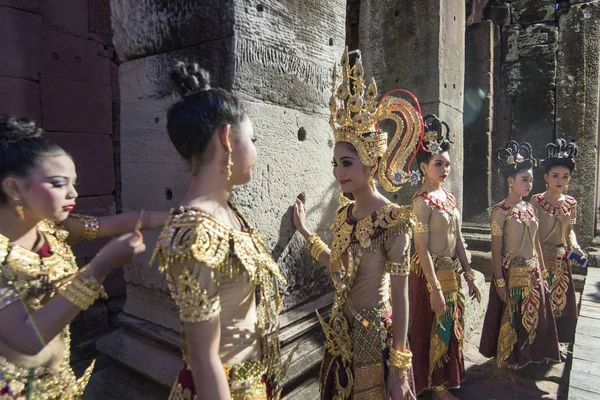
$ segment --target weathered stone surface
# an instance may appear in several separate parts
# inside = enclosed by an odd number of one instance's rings
[[[42,0],[40,5],[43,18],[43,23],[45,28],[54,30],[84,38],[88,38],[88,2],[80,0]]]
[[[112,139],[110,135],[54,132],[49,132],[48,135],[52,137],[60,146],[73,156],[78,172],[78,180],[79,184],[78,191],[80,196],[100,196],[112,194],[115,189],[115,175],[114,170],[113,147]]]
[[[89,31],[101,35],[112,36],[111,15],[110,4],[110,0],[88,0],[88,5]]]
[[[211,41],[233,37],[234,27],[234,0],[223,1],[217,0],[204,1],[186,0],[166,2],[158,0],[145,0],[132,2],[125,0],[111,0],[112,21],[115,47],[120,59],[124,61],[160,53],[165,53]],[[255,7],[247,6],[247,12],[258,12]]]
[[[464,145],[465,169],[463,175],[463,191],[471,195],[465,196],[463,211],[463,221],[469,221],[481,214],[487,214],[487,210],[491,205],[491,139],[493,115],[493,103],[492,96],[493,90],[494,28],[490,20],[469,26],[466,33],[465,94],[463,123],[464,121]]]
[[[542,22],[555,21],[555,14],[556,0],[517,0],[512,5],[512,15],[513,21],[521,23],[527,23]]]
[[[43,75],[41,82],[41,94],[43,114],[43,125],[44,129],[52,131],[98,133],[110,134],[112,131],[111,86],[77,81]]]
[[[32,119],[40,123],[42,118],[40,100],[40,90],[38,82],[17,78],[0,76],[0,93],[3,93],[0,97],[0,113]]]
[[[98,55],[98,44],[94,41],[83,39],[51,30],[44,30],[42,72],[46,75],[63,78],[110,85],[110,61],[107,59]]]
[[[593,239],[595,227],[594,222],[598,205],[597,199],[598,149],[593,145],[598,139],[598,121],[600,77],[600,26],[597,22],[600,18],[600,2],[572,5],[566,14],[561,16],[559,22],[559,39],[556,102],[557,118],[556,124],[557,136],[568,140],[575,139],[581,146],[577,161],[577,168],[570,185],[570,192],[578,201],[578,222],[576,230],[580,243],[585,246]]]
[[[373,76],[381,94],[398,87],[406,88],[414,93],[418,98],[425,114],[434,113],[449,124],[454,145],[451,150],[451,155],[454,171],[450,176],[448,187],[455,194],[460,207],[462,203],[462,179],[460,172],[463,164],[462,143],[462,121],[464,74],[464,53],[465,9],[464,3],[456,0],[440,2],[412,2],[400,8],[395,1],[384,1],[362,0],[360,6],[360,42],[366,76]],[[401,204],[409,204],[415,188],[405,187],[393,199]]]
[[[0,6],[6,6],[34,13],[39,13],[39,0],[0,0]]]
[[[41,64],[42,34],[42,20],[40,16],[7,7],[0,6],[0,54],[2,54],[2,61],[0,64],[0,75],[35,80],[40,80]]]
[[[503,4],[493,5],[486,9],[485,14],[486,18],[492,20],[496,24],[503,27],[508,26],[511,22],[511,11],[510,7],[511,7],[510,3]]]

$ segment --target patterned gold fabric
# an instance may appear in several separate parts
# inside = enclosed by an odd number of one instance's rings
[[[503,257],[503,263],[507,269],[508,279],[508,304],[504,312],[498,339],[497,360],[499,366],[503,366],[510,355],[517,340],[516,326],[520,322],[528,334],[528,340],[530,344],[535,340],[539,318],[539,313],[541,298],[538,267],[539,263],[537,258],[527,259],[506,253]],[[521,309],[521,321],[517,321],[516,316],[519,305]]]
[[[0,278],[1,309],[17,301],[22,302],[29,312],[39,309],[50,299],[56,295],[56,287],[78,271],[75,258],[70,248],[64,241],[68,234],[57,227],[54,222],[44,221],[38,225],[38,229],[50,246],[52,256],[42,258],[37,254],[18,246],[11,246],[8,239],[0,234],[0,261],[1,265]],[[70,366],[70,338],[69,327],[67,327],[36,356],[30,356],[19,353],[5,344],[0,343],[0,362],[0,393],[3,389],[10,390],[11,395],[10,399],[73,400],[82,395],[93,370],[94,362],[89,366],[82,377],[76,378]],[[20,363],[25,363],[29,366],[38,363],[37,367],[25,367]],[[57,353],[49,347],[63,349]],[[29,390],[30,397],[26,397]]]
[[[277,331],[277,318],[281,305],[278,282],[284,283],[285,279],[267,249],[265,239],[251,228],[239,211],[232,207],[247,229],[243,231],[233,230],[209,214],[199,210],[181,207],[172,211],[159,237],[153,258],[157,257],[159,261],[159,270],[165,277],[172,296],[180,308],[180,319],[186,322],[198,322],[212,318],[219,314],[220,302],[218,295],[210,297],[200,282],[192,276],[188,266],[197,263],[222,277],[237,281],[242,275],[259,286],[259,301],[257,305],[257,320],[255,334],[262,350],[262,362],[267,371],[267,382],[273,389],[271,397],[278,400],[281,393],[280,385],[291,360],[291,356],[285,361],[281,359],[279,341]],[[181,273],[174,277],[174,267],[179,264],[184,265]],[[184,347],[184,359],[187,353]]]

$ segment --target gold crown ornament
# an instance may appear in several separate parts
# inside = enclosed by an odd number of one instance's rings
[[[392,90],[377,101],[377,88],[373,77],[366,86],[360,50],[349,52],[346,48],[341,59],[341,83],[338,82],[338,66],[334,65],[332,76],[332,91],[330,101],[330,124],[334,133],[334,143],[347,142],[354,146],[363,165],[372,167],[379,161],[378,176],[380,184],[388,192],[396,192],[411,178],[410,165],[416,154],[415,150],[422,139],[424,129],[419,103],[413,94],[403,89]],[[379,123],[385,120],[395,121],[396,131],[390,136],[387,132],[379,131]],[[391,95],[400,93],[407,95],[412,102],[402,98]],[[353,56],[352,66],[349,57]],[[412,153],[412,158],[407,162]]]

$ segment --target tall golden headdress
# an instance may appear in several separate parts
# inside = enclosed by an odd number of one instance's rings
[[[403,89],[397,89],[390,92],[377,101],[377,89],[374,79],[366,87],[360,51],[350,52],[346,49],[342,57],[341,66],[342,81],[338,87],[337,65],[333,67],[332,82],[332,92],[330,100],[330,124],[333,130],[335,143],[344,142],[352,144],[356,148],[361,164],[373,167],[381,157],[378,172],[379,182],[387,192],[397,192],[410,178],[410,165],[423,134],[423,122],[418,101],[413,94]],[[396,128],[388,143],[388,133],[379,130],[379,121],[390,120],[395,122]],[[400,93],[407,94],[414,104],[404,99],[391,95]],[[355,55],[354,63],[350,66],[350,55]],[[412,153],[412,159],[406,164]]]

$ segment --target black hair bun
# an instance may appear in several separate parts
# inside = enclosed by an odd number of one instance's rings
[[[546,157],[541,164],[549,171],[553,166],[564,166],[570,169],[571,173],[575,168],[575,159],[578,153],[578,147],[573,139],[569,144],[563,139],[558,139],[555,143],[551,142],[546,145]]]
[[[190,95],[203,91],[210,90],[210,76],[209,72],[199,67],[199,65],[194,62],[190,63],[182,61],[176,61],[176,62],[170,76],[179,94],[184,97]]]
[[[0,145],[2,148],[6,148],[12,144],[16,143],[23,140],[40,137],[43,133],[42,129],[38,128],[35,122],[27,119],[21,119],[0,114]]]

